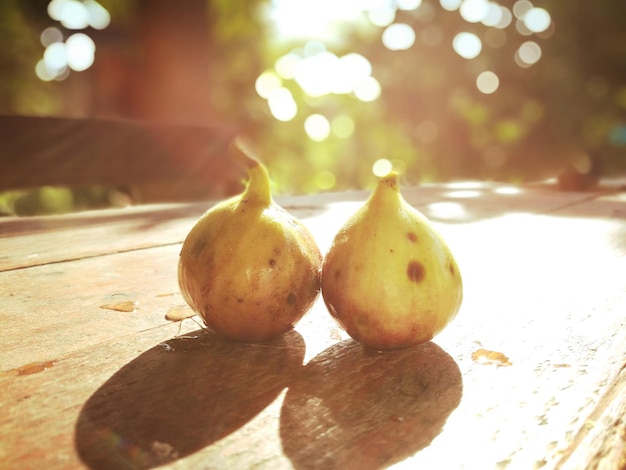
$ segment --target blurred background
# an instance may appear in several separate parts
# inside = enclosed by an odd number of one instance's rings
[[[377,177],[393,168],[402,173],[403,184],[472,179],[518,183],[555,177],[567,169],[610,176],[626,171],[626,1],[602,0],[587,3],[540,0],[177,0],[3,0],[0,4],[0,113],[45,116],[126,118],[169,123],[242,128],[254,141],[272,176],[277,194],[298,194],[371,187]],[[0,197],[5,212],[15,211],[15,200],[24,193],[4,192]],[[73,197],[62,192],[60,210],[71,208]]]

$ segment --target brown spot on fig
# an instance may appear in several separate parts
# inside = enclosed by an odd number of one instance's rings
[[[455,274],[455,270],[454,267],[452,263],[450,263],[449,266],[449,271],[452,276],[456,275]]]
[[[417,240],[417,236],[416,234],[412,232],[408,232],[407,235],[408,240],[413,243],[415,243]]]
[[[296,301],[296,297],[295,293],[291,292],[287,297],[287,303],[291,305],[293,305]]]
[[[408,263],[407,269],[407,276],[410,281],[418,283],[424,278],[425,274],[425,269],[422,263],[418,261],[413,260]]]
[[[243,303],[243,300],[245,299],[241,298],[237,298],[237,302],[239,303]]]
[[[273,267],[274,265],[275,267],[276,261],[274,259],[270,259],[269,261],[269,265]]]
[[[334,274],[335,279],[338,279],[339,278],[341,274],[341,270],[337,269]]]

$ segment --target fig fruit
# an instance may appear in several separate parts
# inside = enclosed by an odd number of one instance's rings
[[[182,246],[178,267],[178,280],[182,295],[191,308],[199,314],[209,329],[226,338],[247,342],[261,342],[276,338],[291,329],[311,307],[320,290],[321,253],[312,235],[304,225],[275,202],[271,195],[269,175],[264,165],[245,151],[242,145],[234,145],[234,153],[245,162],[249,178],[247,186],[242,194],[217,204],[206,212],[191,229]]]
[[[457,263],[445,241],[425,216],[406,202],[400,193],[397,174],[393,172],[381,179],[367,201],[346,223],[336,235],[324,259],[322,270],[322,296],[330,313],[352,338],[367,346],[380,350],[407,347],[429,341],[455,317],[461,305],[463,293],[461,274]]]

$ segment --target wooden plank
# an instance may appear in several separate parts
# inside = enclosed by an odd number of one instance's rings
[[[594,412],[590,415],[571,446],[557,465],[559,469],[573,469],[584,468],[588,470],[613,469],[621,469],[626,468],[626,363],[614,382],[598,404]]]
[[[211,204],[204,203],[193,203],[191,204],[144,205],[119,209],[107,209],[67,214],[61,216],[13,217],[0,220],[0,271],[16,269],[96,256],[104,254],[128,251],[182,242],[193,224]]]
[[[0,320],[3,326],[0,336],[2,347],[2,370],[14,369],[32,363],[55,361],[73,351],[107,342],[115,338],[166,324],[165,315],[173,307],[186,304],[179,295],[176,274],[180,245],[171,245],[144,250],[138,250],[119,254],[46,265],[0,273]],[[24,341],[25,332],[33,336],[37,341]]]
[[[34,187],[49,185],[77,185],[98,184],[119,185],[176,179],[199,179],[207,183],[231,175],[233,165],[227,157],[227,149],[235,134],[234,129],[175,125],[116,119],[76,119],[72,118],[0,115],[0,160],[4,168],[0,176],[0,190]]]
[[[435,341],[423,347],[392,353],[369,353],[347,338],[334,324],[320,299],[292,333],[277,348],[227,344],[209,335],[193,333],[190,338],[173,339],[178,326],[162,320],[167,308],[178,303],[176,296],[156,296],[177,292],[175,276],[178,245],[163,246],[0,273],[0,293],[3,328],[0,334],[0,404],[7,413],[0,417],[0,455],[7,468],[26,468],[33,462],[47,468],[101,467],[122,456],[137,464],[169,462],[175,467],[306,468],[314,463],[340,469],[357,462],[362,466],[410,468],[555,468],[568,459],[584,467],[606,444],[585,437],[590,420],[596,423],[594,434],[602,435],[604,417],[614,424],[622,408],[611,397],[621,390],[626,359],[626,262],[626,219],[611,200],[592,200],[545,213],[489,209],[489,214],[460,223],[435,222],[457,256],[465,284],[465,299],[459,316]],[[350,199],[297,206],[324,250],[335,230],[360,202]],[[120,293],[140,302],[136,312],[105,311],[98,306]],[[183,333],[198,329],[187,319]]]
[[[466,295],[462,309],[454,324],[435,339],[458,363],[464,379],[464,396],[461,405],[451,416],[444,432],[431,446],[411,459],[413,467],[427,468],[436,464],[446,468],[534,468],[553,468],[569,448],[626,360],[626,335],[622,326],[626,320],[623,306],[626,299],[624,253],[623,245],[605,243],[615,228],[612,223],[553,216],[532,216],[517,214],[478,224],[469,224],[444,232],[456,251],[464,279]],[[511,366],[495,360],[492,365],[475,362],[473,354],[480,350],[495,351],[504,355]],[[476,447],[481,449],[480,454],[467,459]],[[456,442],[456,453],[445,452]]]
[[[60,216],[8,217],[0,220],[0,271],[104,254],[182,242],[195,222],[215,201],[185,204],[153,204],[125,208],[82,212]],[[404,188],[403,193],[408,202],[421,210],[434,221],[441,223],[464,223],[498,216],[508,212],[523,212],[538,213],[551,211],[597,197],[599,193],[565,193],[546,187],[539,190],[493,183],[470,183]],[[367,199],[370,191],[353,191],[341,193],[327,193],[310,196],[276,197],[276,201],[297,217],[305,219],[318,216],[337,219],[336,229]],[[332,236],[336,230],[328,229],[319,236]],[[41,231],[46,231],[46,237],[39,236]]]
[[[46,186],[67,186],[77,189],[94,185],[118,187],[129,194],[136,203],[199,200],[230,195],[237,191],[246,172],[228,157],[228,148],[236,133],[235,129],[184,125],[114,119],[96,119],[0,115],[0,160],[3,170],[0,174],[0,190],[38,188]]]

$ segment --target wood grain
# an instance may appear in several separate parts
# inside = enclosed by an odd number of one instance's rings
[[[455,253],[464,281],[465,298],[459,315],[434,341],[416,348],[384,353],[367,350],[348,338],[333,321],[320,298],[293,331],[274,344],[248,345],[223,341],[186,318],[180,325],[164,319],[169,309],[183,305],[177,289],[176,266],[181,239],[205,205],[149,206],[109,212],[12,221],[0,241],[4,262],[0,279],[0,458],[4,468],[226,468],[296,469],[317,468],[517,468],[610,469],[623,467],[626,346],[626,217],[624,195],[615,192],[563,193],[543,187],[510,193],[491,183],[470,194],[451,194],[448,186],[405,189],[407,199],[430,216]],[[282,204],[305,222],[324,251],[343,222],[366,199],[367,191],[279,199]],[[38,263],[18,263],[42,237]],[[139,302],[133,311],[115,311],[101,306]]]

